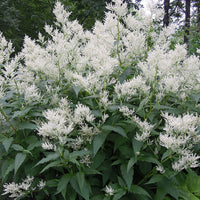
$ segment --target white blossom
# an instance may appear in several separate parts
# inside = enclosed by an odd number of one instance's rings
[[[150,87],[146,85],[145,80],[140,76],[136,76],[138,77],[135,77],[121,84],[121,83],[116,84],[115,87],[115,91],[119,99],[120,98],[121,98],[125,96],[133,96],[137,94],[139,91],[139,93],[143,93],[148,94],[150,89]]]
[[[165,168],[164,170],[163,166],[159,165],[160,166],[156,166],[156,170],[160,172],[161,174],[165,173]]]
[[[162,113],[163,118],[164,117],[166,124],[165,128],[163,129],[168,133],[174,133],[172,132],[178,133],[182,133],[183,137],[185,135],[194,136],[197,134],[197,130],[196,130],[198,125],[200,125],[200,121],[199,116],[187,113],[188,114],[184,114],[181,118],[181,116],[175,117],[174,115],[170,115],[167,113]]]
[[[135,111],[135,109],[130,109],[126,106],[121,106],[119,109],[119,111],[123,113],[123,115],[128,117],[132,117]]]
[[[101,104],[106,107],[107,107],[113,103],[109,100],[108,96],[109,98],[109,92],[105,90],[100,94],[100,104]]]
[[[113,188],[111,186],[107,186],[107,184],[105,190],[106,194],[111,196],[114,195],[114,191],[115,192]]]
[[[137,123],[140,129],[146,134],[148,134],[148,132],[149,132],[153,129],[154,125],[151,124],[146,121],[147,120],[142,121],[139,117],[135,116],[133,116],[133,121]]]
[[[93,114],[91,112],[89,108],[89,107],[86,106],[81,104],[77,104],[79,105],[76,105],[76,109],[74,111],[74,123],[81,124],[85,121],[83,120],[89,121],[87,122],[91,122],[95,119]]]
[[[181,155],[178,161],[173,163],[172,166],[172,168],[176,171],[180,171],[184,169],[186,169],[190,167],[191,168],[195,168],[200,166],[200,163],[198,161],[200,157],[200,156],[198,156],[192,153],[186,153],[188,154]]]
[[[38,185],[37,185],[40,190],[44,188],[46,185],[46,181],[42,180],[41,180]]]
[[[115,12],[117,16],[118,15],[120,17],[122,17],[126,15],[128,10],[127,8],[127,4],[125,2],[124,4],[122,0],[114,0],[116,1],[111,2],[113,3],[107,4],[106,8],[111,11]]]
[[[199,125],[199,116],[187,113],[182,116],[175,117],[174,115],[170,115],[167,113],[161,113],[164,118],[166,123],[164,128],[165,132],[165,133],[160,134],[160,144],[168,149],[171,149],[179,158],[177,161],[172,164],[172,168],[176,171],[180,171],[189,167],[192,168],[198,167],[199,165],[198,158],[199,160],[200,156],[197,155],[193,153],[191,149],[192,149],[195,144],[199,142],[199,137],[198,133],[197,128]]]
[[[83,137],[79,136],[75,138],[74,141],[69,142],[68,145],[70,147],[74,149],[75,150],[80,150],[83,144],[84,144],[84,140]]]
[[[91,162],[91,157],[88,153],[88,155],[83,156],[81,160],[80,159],[80,163],[81,163],[87,166],[88,167],[91,165],[92,161]]]
[[[26,103],[30,103],[34,101],[38,101],[42,98],[41,97],[38,91],[38,90],[35,85],[30,85],[30,86],[26,88],[25,93],[24,91],[25,99]]]
[[[8,184],[7,183],[3,185],[4,189],[4,193],[2,195],[10,194],[10,196],[8,197],[16,199],[23,196],[24,194],[24,193],[21,189],[20,191],[19,184],[13,182]]]
[[[69,134],[73,129],[73,123],[69,123],[66,118],[65,114],[63,110],[57,109],[59,110],[48,110],[44,112],[43,113],[45,117],[48,121],[41,124],[41,125],[38,129],[38,134],[44,137],[57,138],[61,136],[64,136]]]
[[[104,113],[102,116],[102,121],[104,124],[109,117],[109,115]]]
[[[10,194],[10,196],[8,197],[14,198],[16,200],[20,197],[24,196],[28,190],[32,190],[35,188],[31,188],[31,186],[33,182],[34,178],[29,176],[27,176],[22,183],[17,183],[13,182],[8,184],[7,183],[3,185],[4,189],[4,193],[2,195]]]
[[[41,144],[43,149],[48,150],[56,150],[56,146],[49,142],[50,141],[44,141],[46,142],[42,142],[42,144]]]
[[[139,141],[143,141],[143,142],[147,140],[150,136],[150,132],[143,132],[140,134],[136,133],[135,139]]]

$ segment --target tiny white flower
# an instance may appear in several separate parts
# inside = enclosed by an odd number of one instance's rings
[[[119,111],[123,113],[123,115],[128,117],[132,117],[135,111],[134,109],[130,109],[126,106],[121,106],[119,109]]]
[[[109,116],[109,115],[104,113],[102,117],[102,122],[105,123],[105,122]]]
[[[46,181],[42,180],[41,180],[38,185],[37,185],[40,190],[42,190],[46,185]]]
[[[89,107],[86,106],[81,104],[78,104],[76,107],[75,111],[74,112],[74,122],[78,124],[82,124],[84,121],[85,120],[89,122],[95,121],[93,120],[95,119],[93,114],[91,114],[91,112],[89,108]]]
[[[48,141],[46,141],[42,143],[42,148],[46,150],[55,150],[56,148],[57,147]]]
[[[106,194],[111,196],[114,195],[114,189],[110,186],[106,186],[106,189],[105,190]]]
[[[142,134],[140,134],[136,133],[135,139],[142,142],[143,140],[143,142],[147,140],[150,136],[150,132],[142,132]]]
[[[80,163],[85,164],[88,168],[90,166],[92,162],[91,161],[91,157],[88,153],[88,155],[85,155],[80,161]]]
[[[158,165],[160,166],[156,166],[156,170],[163,174],[164,172],[165,174],[165,171],[163,167],[164,166]]]
[[[32,86],[28,86],[26,89],[24,95],[25,93],[25,101],[28,103],[30,103],[34,101],[39,101],[41,98],[40,93],[39,95],[38,90],[35,85],[30,85]]]

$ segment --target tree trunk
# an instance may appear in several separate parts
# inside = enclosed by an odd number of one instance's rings
[[[166,27],[169,25],[169,14],[170,0],[164,0],[164,15],[163,22],[163,26]]]
[[[198,2],[197,3],[197,31],[200,32],[200,1]]]
[[[189,37],[190,22],[190,14],[191,0],[184,0],[186,1],[185,10],[185,32],[184,39],[184,43],[188,43]]]

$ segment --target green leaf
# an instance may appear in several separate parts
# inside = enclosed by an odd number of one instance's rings
[[[102,112],[101,114],[100,110],[92,110],[91,113],[96,117],[102,117]]]
[[[24,149],[21,145],[15,144],[13,144],[12,147],[14,150],[19,151],[23,151]]]
[[[12,118],[15,119],[13,118],[23,117],[27,115],[27,114],[31,109],[31,107],[28,107],[23,110],[21,111],[15,111],[13,114]]]
[[[195,193],[200,193],[200,176],[199,176],[194,172],[191,170],[190,171],[187,175],[186,182],[186,183],[190,192]]]
[[[82,182],[82,180],[76,180],[80,178],[81,177],[77,177],[76,175],[72,177],[70,181],[71,185],[75,191],[81,195],[85,200],[89,200],[89,187],[87,183],[86,183],[84,179],[84,182],[83,187],[81,192],[79,185],[83,186],[82,185],[83,180]],[[81,181],[81,183],[78,183],[78,181]]]
[[[126,164],[122,164],[120,167],[121,173],[124,180],[125,181],[128,188],[128,190],[130,190],[133,179],[133,177],[134,171],[132,167],[129,171],[127,171],[127,167]]]
[[[10,160],[11,159],[7,159],[0,165],[1,169],[1,173],[3,180],[4,180],[9,173],[14,170],[14,159]]]
[[[105,125],[101,128],[104,130],[112,131],[117,133],[121,135],[126,138],[128,138],[126,134],[126,133],[122,127],[118,126]]]
[[[70,200],[75,200],[78,198],[76,198],[77,196],[77,192],[73,189],[71,185],[69,183],[67,190],[67,195],[69,199]],[[71,183],[71,182],[70,181],[70,183]]]
[[[15,172],[14,173],[16,174],[19,168],[22,164],[26,158],[26,154],[22,153],[18,153],[15,158],[15,165],[14,170]]]
[[[59,180],[57,179],[50,179],[52,180],[47,180],[46,186],[47,185],[49,187],[54,187],[52,188],[57,187]]]
[[[81,151],[75,151],[70,154],[70,158],[76,159],[77,157],[81,157],[85,155],[89,154],[89,151],[83,150]]]
[[[103,132],[94,137],[93,144],[93,156],[97,155],[96,154],[103,144],[109,132],[108,131],[104,131],[106,132]]]
[[[162,180],[163,176],[159,174],[157,174],[153,176],[152,177],[146,184],[151,184],[156,183]]]
[[[150,198],[151,198],[151,197],[147,191],[141,187],[137,185],[132,185],[130,191],[131,192],[137,194],[139,194],[147,196]]]
[[[165,195],[166,197],[167,192],[163,190],[160,188],[159,189],[159,185],[156,191],[156,193],[154,199],[155,200],[164,200]]]
[[[71,162],[77,165],[78,166],[80,166],[80,164],[76,159],[72,158],[71,158],[70,157],[69,162]]]
[[[125,144],[126,142],[127,144],[127,139],[123,137],[122,139],[121,135],[114,135],[114,138],[113,136],[112,140],[114,143],[114,153],[120,146],[124,146]]]
[[[171,155],[172,152],[171,149],[168,149],[163,155],[161,159],[162,162],[165,158],[166,158]]]
[[[133,72],[134,74],[133,69],[130,65],[128,68],[127,66],[123,72],[122,72],[118,78],[118,80],[121,82],[119,83],[123,83],[126,79],[127,80],[128,77],[133,76]],[[115,45],[119,43],[119,41],[115,41],[114,44]]]
[[[163,190],[165,193],[169,194],[176,199],[178,199],[180,193],[179,190],[175,184],[174,186],[174,183],[170,180],[164,177],[161,181],[157,184],[159,188]]]
[[[86,168],[85,170],[84,168],[84,172],[83,170],[84,174],[92,175],[99,174],[101,175],[101,171],[100,173],[99,171],[94,169]]]
[[[41,164],[54,160],[55,160],[60,156],[56,153],[51,153],[49,154],[48,154],[46,158],[41,159],[35,166],[35,167]]]
[[[87,96],[82,99],[92,99],[99,98],[99,95],[90,95],[92,96]]]
[[[187,198],[184,199],[189,200],[187,199],[191,200],[199,200],[199,198],[190,192],[187,192]]]
[[[129,172],[129,171],[137,161],[138,160],[134,157],[132,157],[129,161],[127,167],[127,172]]]
[[[37,125],[33,123],[27,122],[22,123],[18,124],[18,127],[16,127],[20,130],[28,129],[33,130],[37,129]]]
[[[161,110],[175,110],[175,108],[169,106],[161,105],[158,103],[156,103],[154,107],[154,109]]]
[[[135,154],[137,157],[138,151],[139,153],[143,145],[143,142],[137,141],[134,137],[132,141],[132,146]]]
[[[57,161],[52,162],[47,165],[45,165],[47,166],[43,168],[43,170],[39,173],[41,174],[42,173],[48,169],[52,167],[55,167],[60,165],[61,161],[59,160],[55,160]]]
[[[67,186],[71,178],[71,175],[69,174],[64,174],[59,181],[57,188],[57,193],[55,194],[57,194],[63,191],[63,195],[66,194],[67,188]]]
[[[4,178],[12,171],[14,170],[14,161],[13,159],[13,163],[10,164],[7,169],[4,175]]]
[[[90,167],[92,168],[90,169],[96,169],[104,162],[105,158],[105,154],[100,152],[98,154],[97,153],[95,157],[93,157],[93,161]]]
[[[123,161],[119,159],[115,160],[112,164],[112,166],[121,164]]]
[[[2,143],[7,153],[8,153],[8,151],[14,139],[11,137],[12,138],[8,138],[4,139]]]
[[[34,155],[28,150],[23,150],[24,153],[29,154],[32,156]]]
[[[127,193],[126,192],[126,191],[122,189],[119,189],[116,194],[114,194],[113,200],[118,200]]]
[[[38,141],[38,140],[34,142],[27,147],[28,148],[26,149],[30,151],[34,149],[34,148],[41,147],[41,141]]]
[[[139,160],[152,163],[156,164],[160,166],[161,165],[159,161],[155,158],[153,157],[151,157],[150,153],[149,156],[142,156],[138,157],[138,161]]]
[[[71,159],[70,158],[70,154],[68,150],[66,149],[64,152],[63,157],[67,160]]]
[[[118,110],[119,110],[120,106],[121,105],[111,105],[109,108],[110,113],[111,112],[114,112]]]
[[[126,185],[124,181],[121,177],[117,176],[118,182],[121,187],[124,188]]]
[[[141,101],[139,106],[136,112],[136,113],[143,109],[143,108],[148,102],[149,98],[146,98]]]
[[[79,86],[73,86],[73,89],[76,95],[77,98],[79,94],[79,92],[80,92],[82,88]]]
[[[79,171],[76,175],[76,178],[80,189],[81,193],[83,193],[83,189],[85,182],[85,178],[84,173],[80,172]]]

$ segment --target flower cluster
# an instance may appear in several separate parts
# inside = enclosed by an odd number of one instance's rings
[[[179,160],[175,162],[172,166],[174,170],[179,171],[180,171],[189,167],[193,168],[194,167],[198,167],[199,165],[198,160],[200,157],[194,154],[191,149],[195,146],[194,145],[199,143],[200,139],[197,129],[200,124],[200,120],[199,116],[187,113],[182,116],[175,117],[174,115],[170,115],[167,113],[163,113],[162,116],[164,117],[165,121],[165,127],[164,129],[165,133],[161,134],[160,135],[160,144],[168,149],[170,149],[175,153],[179,155]]]
[[[33,177],[27,176],[22,183],[17,183],[13,182],[8,184],[7,183],[3,185],[4,189],[4,193],[2,195],[10,194],[9,198],[14,198],[14,200],[16,200],[28,194],[32,191],[39,189],[40,190],[44,188],[46,184],[46,182],[42,180],[38,183],[37,187],[33,187],[33,183],[34,179]]]
[[[93,136],[99,132],[98,128],[92,127],[94,126],[89,126],[89,123],[92,123],[95,119],[89,108],[89,107],[86,106],[81,104],[77,104],[75,109],[74,110],[70,108],[70,104],[67,99],[62,99],[60,103],[59,102],[59,107],[55,109],[44,111],[43,114],[47,122],[43,122],[39,125],[38,130],[38,135],[42,136],[44,140],[42,144],[43,149],[52,150],[56,150],[56,146],[53,142],[59,141],[60,145],[65,145],[69,138],[73,138],[73,141],[67,145],[71,147],[74,149],[79,149],[84,142],[89,141],[91,142]],[[74,137],[72,133],[71,135],[69,134],[73,132],[73,130],[77,130],[78,128],[79,133],[78,135]],[[53,143],[50,142],[51,139]]]
[[[154,126],[154,125],[151,124],[145,120],[144,121],[142,120],[135,114],[133,113],[135,112],[134,109],[130,110],[127,106],[123,106],[119,108],[119,111],[122,112],[125,117],[127,117],[133,121],[139,129],[140,131],[140,133],[136,133],[135,139],[139,141],[147,141],[151,135],[150,134]]]

